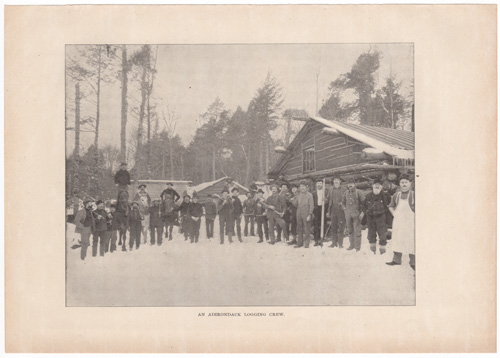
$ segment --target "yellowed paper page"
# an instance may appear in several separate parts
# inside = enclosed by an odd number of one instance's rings
[[[280,352],[343,353],[496,352],[496,160],[497,70],[496,5],[278,6],[125,6],[5,6],[5,181],[6,203],[5,254],[6,352],[104,352],[111,353]],[[231,306],[231,302],[217,307],[150,304],[141,307],[137,304],[93,304],[68,294],[64,211],[65,205],[65,64],[68,46],[82,44],[185,44],[372,44],[399,43],[412,44],[414,63],[415,130],[416,241],[418,256],[414,302],[404,305],[287,305]],[[217,316],[209,313],[234,313],[242,316]],[[176,282],[162,282],[157,285],[174,286]],[[131,290],[126,283],[115,287]]]

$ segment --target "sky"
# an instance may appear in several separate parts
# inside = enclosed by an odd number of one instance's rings
[[[196,131],[199,117],[218,96],[229,110],[234,111],[239,105],[245,110],[256,91],[263,83],[269,71],[282,87],[284,100],[282,109],[293,108],[306,110],[312,116],[316,111],[316,74],[319,69],[319,109],[322,101],[328,99],[328,85],[340,75],[349,71],[359,55],[370,50],[379,50],[382,54],[379,69],[375,75],[380,87],[391,72],[402,84],[402,94],[408,94],[413,84],[413,45],[409,42],[395,44],[307,44],[211,45],[152,45],[153,53],[157,52],[157,72],[154,83],[153,96],[160,112],[167,107],[174,109],[179,118],[176,130],[186,146]],[[120,81],[102,84],[101,105],[100,146],[109,144],[119,147],[120,141],[121,99]],[[74,81],[67,79],[66,99],[68,126],[72,126],[74,122]],[[129,77],[129,106],[139,106],[140,93],[137,81]],[[82,102],[82,116],[95,114],[95,96]],[[82,133],[81,140],[83,146],[87,147],[93,140],[93,133]],[[72,131],[67,131],[67,147],[70,152],[74,144],[74,135]],[[129,111],[128,136],[132,136],[132,128],[138,124]],[[78,61],[75,49],[68,45],[67,54]],[[128,51],[129,55],[139,46],[131,46]]]

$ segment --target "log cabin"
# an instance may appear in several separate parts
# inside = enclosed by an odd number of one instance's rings
[[[386,128],[344,123],[325,119],[320,117],[309,117],[303,127],[292,141],[287,148],[278,147],[274,150],[281,154],[274,166],[268,174],[269,179],[275,179],[283,177],[290,182],[296,182],[302,179],[316,180],[340,175],[343,179],[354,178],[358,187],[363,184],[367,184],[375,177],[384,178],[388,172],[407,173],[413,176],[414,172],[414,132]]]

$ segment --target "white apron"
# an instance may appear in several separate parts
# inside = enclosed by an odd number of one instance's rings
[[[393,223],[392,238],[392,247],[393,251],[405,254],[415,254],[415,216],[409,205],[409,198],[411,194],[409,194],[407,198],[403,199],[401,194],[399,202],[395,210]]]

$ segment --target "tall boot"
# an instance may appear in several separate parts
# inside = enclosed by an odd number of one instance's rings
[[[402,253],[400,252],[394,252],[393,256],[393,260],[385,264],[392,266],[397,265],[401,265]]]
[[[370,249],[375,255],[376,253],[376,243],[370,243]]]

